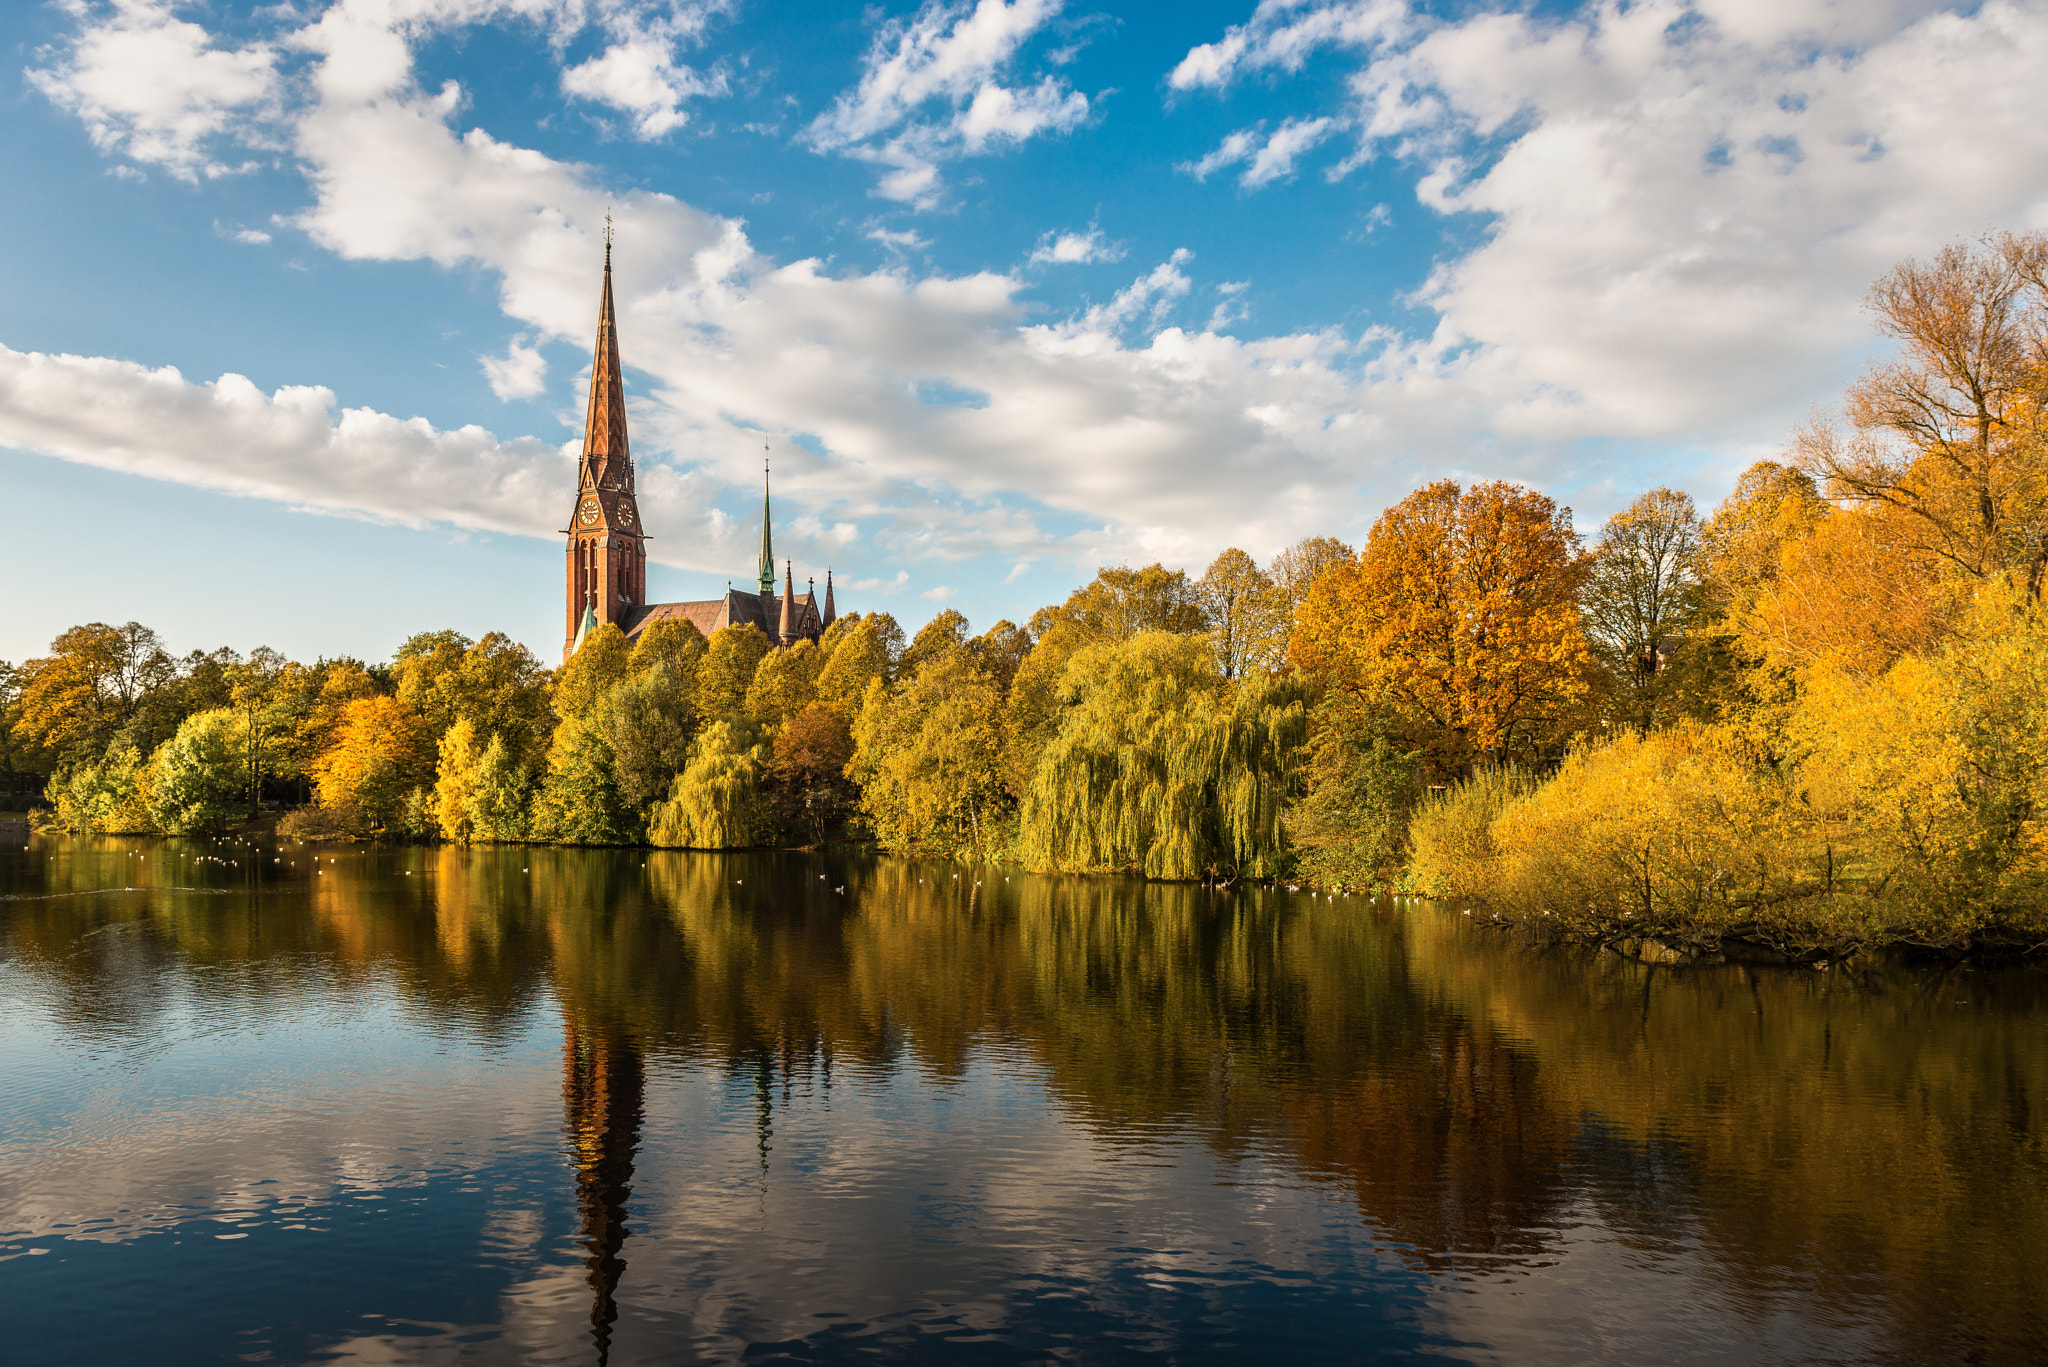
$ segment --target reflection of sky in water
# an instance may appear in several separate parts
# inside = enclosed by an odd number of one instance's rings
[[[1920,1231],[1870,1211],[1878,1179],[1954,1177],[1896,1131],[1900,1102],[1842,1065],[1891,1004],[1874,990],[1842,1007],[1801,979],[1683,978],[1500,955],[1497,941],[1433,941],[1430,920],[1315,920],[1279,902],[1223,912],[1174,892],[1145,892],[1128,912],[921,904],[876,882],[866,904],[744,903],[639,889],[636,861],[541,851],[513,856],[391,855],[359,879],[208,903],[171,895],[63,912],[0,903],[0,1356],[26,1361],[594,1362],[593,1308],[615,1275],[616,1319],[601,1328],[611,1361],[1073,1360],[1872,1361],[1913,1358],[1929,1339],[1891,1254],[1931,1257],[1983,1224]],[[1972,1020],[1947,1053],[1917,1062],[1923,1092],[1950,1080],[1959,1132],[1993,1076],[2024,1094],[2042,1059],[2024,1011]],[[1817,1133],[1846,1179],[1802,1224],[1772,1183]],[[2009,1317],[1974,1344],[1985,1360],[2021,1360],[2039,1309],[1994,1287],[1985,1304]],[[2039,1121],[2006,1107],[2008,1197],[2041,1192]],[[604,893],[505,894],[503,877],[545,857],[579,879],[613,860]],[[1755,1046],[1747,1077],[1688,1080],[1669,1038],[1720,1056]],[[1762,1046],[1775,1030],[1810,1063],[1784,1068]]]

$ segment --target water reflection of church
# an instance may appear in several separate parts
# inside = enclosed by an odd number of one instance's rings
[[[621,1254],[628,1235],[626,1221],[643,1118],[644,1066],[641,1051],[630,1034],[618,1025],[592,1026],[574,1011],[565,1011],[564,1075],[563,1088],[565,1123],[576,1173],[577,1199],[588,1282],[594,1294],[590,1322],[600,1364],[608,1359],[612,1327],[618,1316],[616,1293],[625,1262]]]

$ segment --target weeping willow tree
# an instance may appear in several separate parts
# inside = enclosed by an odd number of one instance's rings
[[[649,821],[649,840],[653,845],[670,848],[715,849],[746,848],[763,842],[770,835],[771,823],[760,789],[767,753],[755,726],[736,718],[712,723],[699,736],[687,767],[673,781],[667,799],[653,805]]]
[[[1280,817],[1296,752],[1307,738],[1306,708],[1296,685],[1254,678],[1233,684],[1219,674],[1210,642],[1198,636],[1148,631],[1121,643],[1093,646],[1076,653],[1060,685],[1057,727],[1036,765],[1022,805],[1020,843],[1023,859],[1034,868],[1071,871],[1136,869],[1152,878],[1189,879],[1210,875],[1265,877],[1275,873],[1283,839]]]

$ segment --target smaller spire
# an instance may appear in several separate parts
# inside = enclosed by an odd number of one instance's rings
[[[781,605],[779,632],[782,644],[786,646],[793,643],[796,633],[795,604],[793,594],[793,577],[789,562],[785,563],[785,582]]]
[[[834,604],[832,571],[828,566],[827,586],[821,619],[820,627],[829,627],[836,619],[836,612]]]
[[[599,625],[596,618],[593,605],[586,600],[586,609],[575,636],[570,652],[572,656],[578,651],[589,633],[594,632]]]

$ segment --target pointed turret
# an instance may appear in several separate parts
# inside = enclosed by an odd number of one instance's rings
[[[827,586],[820,624],[821,628],[830,626],[836,619],[836,611],[834,603],[832,571],[828,566]]]
[[[607,240],[598,329],[593,359],[591,386],[582,459],[582,488],[632,490],[632,477],[611,274],[611,245]]]
[[[586,603],[584,615],[578,627],[568,654],[572,656],[579,650],[589,633],[594,632],[599,625],[593,604]]]
[[[790,566],[786,563],[784,588],[781,603],[779,634],[781,644],[785,646],[793,644],[798,630],[797,614],[793,592],[793,576]]]

